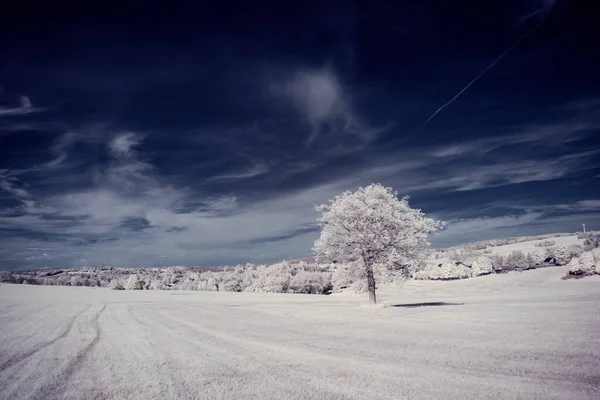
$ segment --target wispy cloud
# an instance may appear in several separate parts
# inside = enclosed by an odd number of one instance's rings
[[[43,255],[34,256],[36,255],[32,256],[25,257],[25,260],[31,261],[36,260],[49,260],[53,258],[48,254],[46,253],[41,254]]]
[[[287,99],[295,110],[303,117],[310,127],[310,132],[306,143],[309,147],[321,136],[331,137],[340,134],[353,135],[365,142],[369,142],[386,128],[374,128],[365,122],[354,109],[352,96],[333,69],[329,67],[314,69],[300,69],[286,76],[283,82],[279,82],[272,86],[274,92],[277,97]]]
[[[511,209],[526,212],[541,212],[549,214],[551,213],[576,212],[584,213],[589,212],[600,211],[600,200],[594,199],[590,199],[586,200],[580,200],[569,203],[548,204],[543,203],[539,204],[529,204],[521,202],[498,202],[496,206],[508,209]]]
[[[114,157],[121,158],[128,158],[134,156],[134,148],[140,144],[142,139],[141,136],[132,132],[125,132],[117,135],[111,140],[108,146],[111,153]]]
[[[460,156],[479,156],[506,147],[515,145],[532,146],[541,146],[545,147],[563,145],[570,143],[589,136],[600,128],[600,123],[589,121],[573,121],[550,124],[528,124],[524,126],[517,126],[506,129],[509,133],[480,138],[463,142],[456,144],[445,145],[434,149],[429,154],[435,157],[446,158],[452,158]]]
[[[34,113],[38,112],[47,111],[43,108],[34,107],[29,97],[25,96],[21,96],[19,99],[20,105],[11,107],[0,107],[0,116],[20,116]]]
[[[420,182],[410,186],[408,190],[431,190],[448,189],[456,191],[465,191],[538,181],[547,181],[569,177],[579,172],[596,168],[597,165],[589,162],[600,153],[600,149],[577,153],[573,153],[554,158],[507,161],[502,161],[488,164],[479,165],[475,168],[471,165],[455,165],[440,173],[431,180],[432,176],[427,177],[423,176]]]
[[[264,174],[270,171],[270,167],[264,161],[251,157],[241,157],[246,160],[247,160],[248,164],[240,169],[237,169],[233,171],[215,175],[208,179],[209,182],[218,181],[232,181],[256,177]]]
[[[23,186],[18,179],[14,177],[9,175],[9,171],[5,170],[0,170],[0,189],[1,189],[11,195],[15,198],[21,200],[26,200],[31,198],[31,194],[27,190],[20,186]]]

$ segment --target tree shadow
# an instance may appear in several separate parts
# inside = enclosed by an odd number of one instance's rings
[[[445,306],[460,305],[464,305],[464,303],[458,303],[436,302],[425,302],[423,303],[418,303],[396,304],[389,306],[391,307],[415,308],[418,307],[430,307]]]

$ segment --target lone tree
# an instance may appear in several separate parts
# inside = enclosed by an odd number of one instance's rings
[[[444,223],[426,217],[420,210],[411,208],[407,197],[399,199],[396,192],[379,184],[372,184],[353,192],[347,191],[326,204],[315,207],[322,214],[318,220],[322,228],[321,234],[313,249],[317,256],[339,261],[347,261],[362,260],[362,268],[359,263],[351,263],[364,270],[367,281],[370,304],[376,304],[376,287],[374,273],[374,267],[389,269],[399,266],[413,265],[429,245],[427,238],[428,234],[436,233],[442,228]]]

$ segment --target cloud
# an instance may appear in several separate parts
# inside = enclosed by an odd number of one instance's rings
[[[353,110],[349,91],[331,71],[316,70],[290,80],[334,83],[324,89],[325,101],[314,108],[299,100],[319,97],[301,85],[285,95],[289,105],[306,120],[321,127],[312,148],[289,146],[289,142],[279,143],[277,134],[268,132],[268,123],[258,122],[249,129],[223,135],[222,141],[213,145],[219,149],[200,165],[194,159],[184,162],[178,158],[183,152],[170,153],[182,167],[174,172],[169,161],[165,175],[161,157],[150,158],[143,152],[150,146],[138,132],[114,130],[103,124],[68,130],[56,137],[41,159],[34,159],[33,166],[19,170],[5,170],[0,173],[0,190],[20,202],[0,210],[0,263],[12,268],[22,266],[24,258],[52,254],[46,265],[79,266],[84,258],[88,265],[105,264],[119,266],[210,265],[240,262],[268,262],[310,255],[312,245],[318,234],[314,205],[323,203],[344,191],[374,182],[381,182],[422,201],[433,189],[440,198],[447,192],[469,191],[519,183],[569,177],[580,171],[593,168],[597,152],[580,150],[584,146],[569,148],[577,138],[587,138],[595,128],[593,121],[575,121],[514,127],[498,138],[478,139],[440,146],[393,148],[362,153],[334,152],[335,147],[346,138],[358,138],[371,128],[366,124],[362,125]],[[470,205],[453,216],[454,227],[437,239],[439,244],[478,239],[484,236],[499,237],[507,233],[545,229],[552,230],[547,214],[557,210],[515,210],[503,217],[459,218],[473,214]],[[580,203],[563,212],[595,207],[595,203]],[[358,139],[354,151],[369,143],[368,139]],[[174,132],[154,134],[171,138]],[[443,218],[444,204],[436,212]],[[194,147],[188,152],[197,158]]]
[[[46,111],[46,109],[42,108],[33,107],[32,103],[29,97],[25,96],[20,96],[19,101],[21,105],[14,107],[0,107],[0,116],[18,116],[30,114],[39,112]]]
[[[530,124],[523,126],[517,126],[508,129],[511,133],[503,134],[480,138],[456,144],[455,143],[438,147],[429,152],[429,155],[438,158],[453,158],[461,156],[478,156],[486,154],[505,147],[517,145],[528,146],[559,146],[574,142],[590,135],[596,130],[600,129],[600,123],[589,121],[572,122],[547,124]]]
[[[537,0],[537,7],[525,15],[519,20],[522,24],[531,19],[535,19],[547,17],[554,9],[560,0]]]
[[[300,69],[289,75],[283,81],[272,86],[277,97],[286,99],[293,108],[310,126],[310,132],[306,144],[311,147],[318,138],[323,136],[330,137],[341,134],[352,135],[358,138],[361,142],[367,143],[388,127],[374,129],[364,121],[353,108],[351,95],[332,68],[328,67],[317,69]]]
[[[296,74],[288,84],[286,89],[294,102],[297,109],[303,114],[316,126],[328,121],[332,118],[344,113],[347,106],[344,100],[344,94],[341,85],[336,76],[331,70],[325,69],[321,70],[305,71]]]
[[[128,158],[133,156],[134,152],[133,148],[137,146],[141,143],[142,139],[140,136],[132,132],[127,132],[116,135],[111,141],[108,146],[111,153],[115,158]]]
[[[263,161],[247,157],[243,157],[248,160],[249,165],[244,168],[233,171],[220,174],[212,176],[208,180],[209,182],[214,181],[231,181],[244,179],[251,178],[262,175],[270,171],[270,167]]]
[[[17,199],[21,200],[25,200],[31,198],[31,194],[25,189],[19,186],[20,183],[17,178],[9,175],[9,171],[5,170],[0,170],[0,188],[11,195]]]
[[[571,214],[575,212],[580,213],[584,213],[596,211],[600,211],[600,200],[592,199],[581,200],[570,203],[548,204],[523,204],[522,202],[512,203],[509,202],[505,203],[497,203],[497,206],[505,208],[527,212],[541,212],[549,214],[554,213],[562,213],[567,212]]]
[[[30,256],[25,258],[25,260],[31,261],[36,260],[48,260],[52,259],[52,257],[46,253],[41,254],[43,255],[35,256]]]

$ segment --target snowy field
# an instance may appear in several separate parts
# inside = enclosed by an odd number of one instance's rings
[[[0,399],[450,399],[599,399],[600,391],[600,276],[564,281],[560,279],[568,269],[559,267],[447,282],[413,281],[381,289],[379,299],[389,307],[371,308],[363,306],[366,297],[340,294],[328,296],[249,293],[144,291],[112,291],[102,288],[0,285]],[[418,303],[454,303],[416,307]]]

